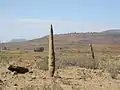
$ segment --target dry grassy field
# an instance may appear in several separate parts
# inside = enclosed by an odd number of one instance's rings
[[[81,46],[76,46],[69,48],[64,47],[55,49],[56,57],[56,69],[54,78],[50,78],[48,75],[48,52],[47,48],[44,52],[34,52],[30,50],[11,50],[1,51],[0,54],[0,90],[119,90],[120,88],[120,54],[119,56],[120,50],[120,45],[93,45],[94,50],[95,54],[95,59],[92,59],[89,45],[79,45]],[[9,71],[8,68],[9,65],[16,65],[28,68],[30,71],[24,74],[21,74]]]

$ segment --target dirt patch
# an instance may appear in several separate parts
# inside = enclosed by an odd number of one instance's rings
[[[94,70],[82,68],[74,67],[67,67],[69,68],[59,69],[55,72],[55,77],[53,78],[49,78],[48,76],[48,72],[46,71],[41,70],[37,69],[34,69],[28,73],[22,74],[17,74],[13,75],[11,71],[6,70],[3,68],[0,69],[0,74],[1,82],[0,80],[1,90],[35,90],[95,90],[93,89],[100,90],[119,90],[120,86],[120,80],[115,80],[111,78],[110,74],[101,70]]]

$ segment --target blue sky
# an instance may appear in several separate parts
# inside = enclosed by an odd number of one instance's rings
[[[120,20],[120,9],[119,11],[120,5],[120,1],[118,0],[0,0],[0,41],[8,41],[14,38],[22,38],[31,39],[36,38],[49,34],[48,28],[49,30],[49,25],[52,23],[54,27],[55,31],[55,33],[59,33],[76,32],[85,32],[96,31],[100,31],[113,28],[120,28],[120,24],[119,26]]]

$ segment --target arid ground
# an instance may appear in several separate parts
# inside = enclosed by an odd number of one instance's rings
[[[73,36],[70,40],[68,39],[65,41],[63,38],[64,34],[61,38],[58,34],[59,38],[55,39],[55,43],[56,65],[56,69],[54,78],[49,77],[48,74],[48,41],[47,37],[26,42],[22,43],[13,43],[1,44],[0,47],[2,48],[6,46],[6,47],[10,49],[5,50],[1,50],[0,55],[0,90],[120,90],[120,45],[119,43],[115,43],[115,40],[118,40],[118,38],[113,41],[109,39],[105,39],[107,36],[101,39],[101,35],[100,37],[96,39],[91,38],[91,40],[87,40],[85,37],[84,40],[76,39],[79,37],[74,37],[74,34]],[[22,74],[14,72],[12,72],[7,68],[11,65],[15,65],[27,68],[29,69],[29,72]],[[92,42],[95,55],[95,59],[92,59],[89,44]],[[38,46],[46,48],[43,52],[35,52],[33,51],[34,47],[40,47]],[[101,41],[98,41],[99,38]],[[93,40],[93,42],[90,41]]]

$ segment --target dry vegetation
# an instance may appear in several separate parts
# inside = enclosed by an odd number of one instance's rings
[[[1,90],[119,90],[120,86],[120,57],[119,52],[120,54],[120,48],[116,48],[118,47],[114,45],[93,45],[95,54],[95,59],[92,59],[89,45],[82,45],[77,47],[71,48],[65,48],[67,47],[58,48],[55,50],[56,54],[56,68],[55,77],[53,78],[49,78],[48,75],[48,51],[40,52],[27,51],[19,50],[13,51],[9,50],[0,52],[0,82]],[[17,65],[25,67],[31,70],[27,73],[23,74],[17,74],[14,72],[8,71],[7,67],[12,64],[13,65]]]

